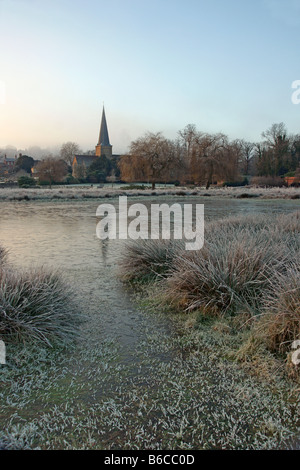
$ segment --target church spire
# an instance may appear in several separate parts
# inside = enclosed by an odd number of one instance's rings
[[[102,117],[100,131],[99,136],[98,145],[109,146],[110,144],[109,138],[107,125],[105,113],[104,104],[103,106]]]
[[[110,144],[108,131],[105,113],[104,104],[103,106],[102,117],[98,142],[96,146],[95,153],[95,155],[99,157],[104,155],[108,158],[112,158],[112,145]]]

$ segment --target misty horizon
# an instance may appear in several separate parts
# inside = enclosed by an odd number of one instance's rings
[[[211,133],[222,132],[232,140],[240,138],[254,142],[259,141],[262,132],[274,123],[284,122],[292,134],[298,133],[300,105],[292,104],[292,84],[300,78],[296,59],[300,16],[300,2],[293,0],[255,0],[251,2],[190,0],[184,3],[180,0],[112,2],[89,0],[85,2],[65,0],[37,2],[33,0],[0,0],[0,37],[2,45],[0,79],[0,149],[12,144],[18,151],[37,146],[54,152],[65,142],[74,141],[85,151],[93,149],[97,143],[103,102],[106,110],[110,138],[115,153],[125,153],[131,142],[147,132],[161,132],[168,138],[174,140],[178,131],[193,122],[200,131]]]

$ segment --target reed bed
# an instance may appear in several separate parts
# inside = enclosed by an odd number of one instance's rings
[[[206,224],[204,246],[201,251],[188,252],[171,241],[167,244],[161,241],[137,243],[128,247],[122,265],[125,280],[138,279],[159,281],[156,289],[162,305],[176,308],[187,312],[200,311],[202,315],[212,316],[238,316],[252,318],[259,327],[256,331],[264,332],[266,343],[270,349],[278,351],[290,347],[292,341],[300,338],[299,283],[300,261],[300,211],[285,215],[255,215],[231,217],[214,221]]]

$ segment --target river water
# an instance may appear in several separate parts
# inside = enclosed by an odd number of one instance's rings
[[[2,202],[0,206],[0,243],[10,251],[9,259],[14,265],[24,268],[43,265],[61,269],[66,277],[71,281],[84,301],[87,309],[96,313],[100,328],[92,331],[97,335],[118,339],[128,350],[129,357],[132,346],[143,333],[138,327],[140,314],[133,305],[130,296],[118,278],[118,263],[125,249],[125,242],[118,240],[99,240],[96,235],[96,225],[99,220],[95,217],[99,203],[108,202],[114,205],[118,212],[118,199],[110,199],[106,201],[92,200],[77,201],[13,202]],[[172,204],[176,202],[193,204],[200,203],[205,205],[205,221],[230,215],[257,213],[277,213],[297,210],[300,202],[288,200],[244,200],[205,198],[176,198],[165,197],[160,201]],[[139,202],[149,207],[151,203],[158,203],[157,198],[128,199],[128,205]]]
[[[119,261],[126,248],[125,242],[117,240],[99,240],[96,235],[96,211],[99,204],[105,202],[118,206],[118,200],[112,198],[105,201],[92,199],[80,201],[42,201],[0,202],[0,243],[9,250],[9,261],[19,268],[25,268],[43,265],[58,268],[73,285],[80,299],[82,307],[88,315],[89,321],[84,330],[88,342],[93,343],[111,341],[118,345],[118,362],[122,365],[131,364],[130,372],[134,375],[145,357],[167,362],[172,360],[174,351],[157,351],[147,346],[138,355],[139,345],[145,342],[145,333],[150,331],[164,331],[165,335],[172,334],[172,328],[167,318],[151,316],[147,317],[136,305],[131,294],[118,277]],[[205,203],[205,219],[209,220],[229,215],[256,213],[285,213],[297,210],[300,202],[293,200],[242,200],[207,198],[185,198],[163,197],[159,202],[174,203]],[[133,198],[128,200],[128,204],[139,202],[149,206],[152,202],[157,204],[159,198]]]

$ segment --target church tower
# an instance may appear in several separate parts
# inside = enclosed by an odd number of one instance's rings
[[[96,148],[95,155],[98,157],[105,155],[109,160],[112,156],[112,145],[110,145],[110,144],[107,125],[104,107],[103,105],[102,117],[99,136],[98,145],[97,143]]]

